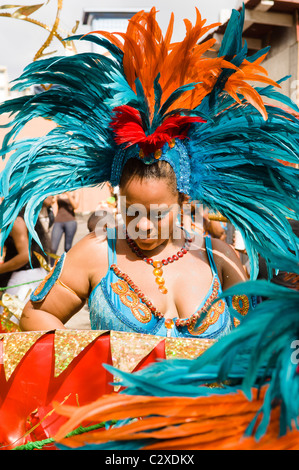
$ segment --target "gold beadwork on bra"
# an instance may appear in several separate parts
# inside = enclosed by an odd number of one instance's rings
[[[245,316],[248,314],[250,308],[250,304],[249,299],[246,295],[234,295],[232,298],[232,305],[233,307],[240,315]],[[236,318],[234,318],[234,326],[236,327],[240,325],[240,321]]]
[[[206,317],[201,324],[197,327],[195,325],[197,324],[193,323],[187,327],[190,334],[195,335],[197,336],[202,334],[211,326],[215,324],[216,324],[220,317],[220,315],[224,313],[226,304],[224,300],[219,300],[208,312],[207,316]]]
[[[147,323],[152,319],[152,314],[149,308],[144,304],[140,300],[137,294],[131,290],[127,284],[124,280],[120,280],[114,283],[111,283],[111,287],[114,292],[118,295],[122,303],[130,309],[132,313],[137,320],[142,323]]]
[[[248,313],[250,306],[249,298],[245,295],[234,295],[232,298],[232,305],[235,310],[240,314],[245,317]]]

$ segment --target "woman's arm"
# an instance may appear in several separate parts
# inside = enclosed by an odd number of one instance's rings
[[[28,234],[27,229],[24,221],[21,217],[17,217],[14,224],[10,234],[14,242],[17,253],[18,254],[11,259],[0,264],[0,273],[12,272],[21,268],[27,264],[29,260],[28,245],[29,247]]]
[[[248,277],[244,269],[240,259],[232,248],[226,243],[218,239],[212,239],[212,243],[214,259],[217,267],[219,277],[222,285],[222,289],[225,290],[232,286],[241,282],[248,280]]]
[[[83,308],[93,286],[98,283],[99,277],[103,277],[107,269],[107,246],[106,241],[99,242],[94,235],[90,234],[80,241],[66,254],[62,270],[57,281],[41,302],[34,302],[31,300],[27,303],[23,311],[20,323],[21,330],[28,331],[60,329],[65,329],[64,324],[74,315]]]
[[[85,300],[78,297],[75,292],[73,294],[65,290],[60,285],[54,285],[51,291],[48,295],[45,301],[38,303],[29,301],[24,308],[20,322],[21,331],[34,331],[58,329],[65,329],[64,324],[85,305]]]
[[[65,259],[62,271],[58,279],[45,297],[41,302],[34,302],[31,300],[27,303],[23,311],[20,323],[21,329],[25,331],[38,330],[63,329],[66,322],[84,306],[89,292],[89,288],[88,275],[83,267],[77,261],[76,256],[70,251]]]
[[[223,241],[225,241],[226,235],[225,229],[224,229],[219,221],[211,220],[209,226],[209,232],[211,236],[211,237],[219,239]]]

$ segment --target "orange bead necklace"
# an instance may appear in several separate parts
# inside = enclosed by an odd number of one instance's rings
[[[135,242],[131,239],[126,232],[126,240],[128,244],[131,249],[138,257],[143,259],[147,263],[154,267],[153,273],[160,292],[163,294],[167,294],[169,292],[165,286],[165,280],[163,277],[163,270],[162,268],[170,263],[177,261],[185,255],[189,251],[192,240],[190,238],[186,238],[183,246],[177,253],[170,257],[166,259],[162,259],[162,261],[158,260],[154,260],[151,258],[146,257],[144,253],[140,249]]]

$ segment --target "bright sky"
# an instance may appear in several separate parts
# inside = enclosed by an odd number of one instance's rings
[[[60,26],[68,32],[74,27],[76,20],[80,21],[79,33],[87,33],[90,27],[82,26],[83,10],[106,8],[118,9],[131,7],[137,10],[147,7],[156,6],[160,11],[158,18],[162,27],[168,23],[170,12],[174,11],[176,20],[175,27],[175,32],[184,27],[182,19],[187,17],[194,22],[196,5],[199,9],[202,15],[211,23],[219,20],[219,9],[230,9],[240,5],[240,0],[140,0],[64,0]],[[36,53],[48,37],[49,33],[40,27],[18,19],[0,17],[0,33],[1,43],[0,66],[7,66],[9,81],[20,75],[24,67],[33,60]],[[17,5],[31,5],[45,3],[42,7],[30,17],[40,21],[48,26],[52,27],[56,16],[57,0],[19,0]],[[59,41],[54,39],[48,51],[55,51],[59,54],[63,54],[64,50]],[[14,12],[15,9],[0,10],[0,12]],[[0,0],[0,6],[5,4]]]

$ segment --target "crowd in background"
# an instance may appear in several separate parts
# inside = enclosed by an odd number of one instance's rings
[[[41,246],[34,240],[29,240],[28,231],[24,219],[24,209],[20,212],[4,245],[0,260],[0,281],[1,295],[5,293],[13,296],[17,296],[20,301],[24,303],[27,301],[32,291],[38,286],[42,279],[47,275],[49,267],[54,264],[57,251],[62,240],[63,244],[63,251],[69,251],[72,246],[77,227],[77,223],[75,211],[79,205],[78,193],[65,193],[55,197],[49,196],[44,201],[36,224],[35,229],[41,242]]]

